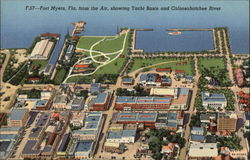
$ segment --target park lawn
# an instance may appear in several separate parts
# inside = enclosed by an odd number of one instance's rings
[[[179,60],[175,58],[170,58],[166,59],[160,58],[150,58],[142,59],[136,58],[131,68],[130,72],[132,72],[138,69],[148,66],[153,65],[159,63],[175,61],[167,64],[163,64],[151,67],[150,68],[150,69],[159,68],[166,68],[168,67],[172,69],[173,70],[183,70],[185,71],[187,75],[193,75],[193,68],[191,64],[189,63],[193,60],[189,59],[187,60],[183,60],[185,59]],[[185,65],[182,65],[176,66],[176,63],[179,62],[184,62],[182,61],[186,61],[189,62]]]
[[[89,50],[93,44],[97,42],[98,41],[99,41],[104,38],[106,37],[104,36],[81,36],[78,42],[76,47],[78,48],[85,49]]]
[[[220,69],[224,69],[225,67],[224,63],[224,59],[222,58],[199,58],[199,64],[198,62],[199,66],[199,69],[203,68],[207,68],[209,69],[210,67],[214,67]]]
[[[118,74],[120,72],[121,68],[123,65],[125,61],[125,58],[119,58],[119,56],[116,60],[98,69],[96,73],[94,74]]]
[[[97,45],[93,48],[93,50],[100,51],[106,53],[110,53],[118,51],[122,49],[124,39],[126,34],[123,34],[117,38],[113,37],[109,38],[111,37],[104,39],[106,40],[102,42]]]
[[[34,66],[41,65],[40,69],[42,69],[46,68],[47,64],[48,64],[48,60],[33,60],[31,65],[30,68],[32,69]]]
[[[198,65],[200,73],[202,69],[203,68],[207,68],[210,72],[215,74],[215,76],[218,75],[220,70],[225,69],[226,69],[225,62],[226,64],[226,60],[223,58],[218,57],[214,58],[214,57],[209,58],[211,57],[208,57],[204,58],[199,58],[198,61]],[[224,78],[223,82],[227,82],[230,81],[229,74],[227,73],[229,72],[225,73],[225,80]],[[210,69],[212,68],[213,70]]]
[[[59,84],[62,83],[66,74],[67,73],[65,69],[61,68],[62,69],[57,70],[56,74],[54,78],[54,80],[55,84]]]

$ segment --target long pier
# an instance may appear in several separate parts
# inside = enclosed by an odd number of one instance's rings
[[[172,29],[165,29],[165,31],[213,31],[213,29],[211,28],[176,28]]]

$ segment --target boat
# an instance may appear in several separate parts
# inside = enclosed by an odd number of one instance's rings
[[[180,35],[182,33],[180,31],[176,31],[174,32],[170,32],[167,34],[172,35]]]

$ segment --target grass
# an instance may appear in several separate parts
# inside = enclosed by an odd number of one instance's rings
[[[95,46],[93,49],[99,51],[106,53],[116,52],[117,51],[121,49],[123,45],[124,37],[125,39],[125,34],[122,35],[115,39],[112,38],[114,37],[110,38],[106,38],[105,41],[102,42]]]
[[[61,68],[62,69],[57,70],[54,80],[55,85],[56,84],[59,84],[63,82],[64,79],[67,72],[65,69]]]
[[[129,36],[128,34],[125,44],[126,42],[124,50],[122,54],[123,55],[125,56],[124,58],[121,58],[119,57],[114,61],[98,69],[96,73],[94,75],[86,76],[75,76],[68,79],[67,82],[77,82],[79,80],[83,80],[89,83],[95,76],[106,74],[119,74],[126,61],[126,57],[127,53],[128,55],[129,41]],[[114,58],[118,55],[116,54],[114,55],[110,55],[110,58]],[[95,68],[96,67],[99,66],[98,64],[94,63]],[[122,41],[119,40],[121,44],[122,46]],[[118,50],[122,48],[117,49]]]
[[[226,62],[225,58],[217,57],[208,57],[204,58],[199,58],[198,64],[199,72],[202,73],[202,71],[205,67],[208,71],[205,73],[207,74],[211,73],[212,74],[216,77],[218,78],[220,77],[224,77],[222,81],[225,82],[226,82],[230,81],[228,72],[227,71],[226,66]],[[223,76],[220,75],[223,74]]]
[[[80,37],[80,38],[77,44],[77,48],[80,48],[89,50],[93,44],[100,40],[104,38],[105,37],[95,37],[87,36],[84,36]]]
[[[48,60],[33,60],[31,66],[30,65],[31,70],[34,66],[40,65],[41,66],[40,69],[42,69],[46,68],[47,64],[48,64]]]
[[[207,68],[214,67],[220,69],[224,69],[225,67],[223,58],[206,58],[202,59],[204,58],[199,58],[199,68]]]
[[[160,58],[146,58],[144,59],[136,58],[130,70],[130,72],[132,72],[138,69],[148,66],[153,65],[159,63],[174,61],[178,61],[176,62],[169,63],[167,64],[163,64],[151,67],[149,69],[161,68],[165,68],[168,67],[172,69],[173,70],[183,70],[185,71],[187,75],[193,75],[193,66],[191,65],[192,59],[188,59],[186,60],[182,59],[170,58],[166,59]],[[176,66],[176,63],[179,62],[183,62],[185,61],[189,62],[188,63],[184,65],[182,65]]]

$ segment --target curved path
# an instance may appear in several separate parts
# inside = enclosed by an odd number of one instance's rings
[[[68,78],[76,76],[83,76],[92,75],[102,67],[116,60],[123,52],[125,48],[126,41],[128,36],[129,31],[128,30],[124,33],[126,34],[124,38],[123,43],[122,49],[115,52],[109,53],[105,53],[98,51],[92,50],[94,47],[95,46],[101,42],[105,40],[103,39],[101,40],[92,45],[89,51],[90,52],[90,56],[77,61],[74,65],[75,65],[80,62],[89,58],[91,58],[94,62],[99,63],[101,62],[95,60],[94,58],[97,57],[104,56],[109,58],[108,61],[106,61],[100,65],[95,69],[96,70],[92,72],[87,74],[77,74],[71,75],[72,71],[72,68],[70,71],[67,77],[64,81],[63,83],[66,83],[68,79]],[[106,55],[115,55],[113,54],[117,54],[116,57],[111,60],[109,59],[111,58]],[[93,52],[100,53],[100,55],[97,55],[93,56],[92,53]],[[117,36],[112,39],[107,39],[109,40],[113,40],[119,37]]]

